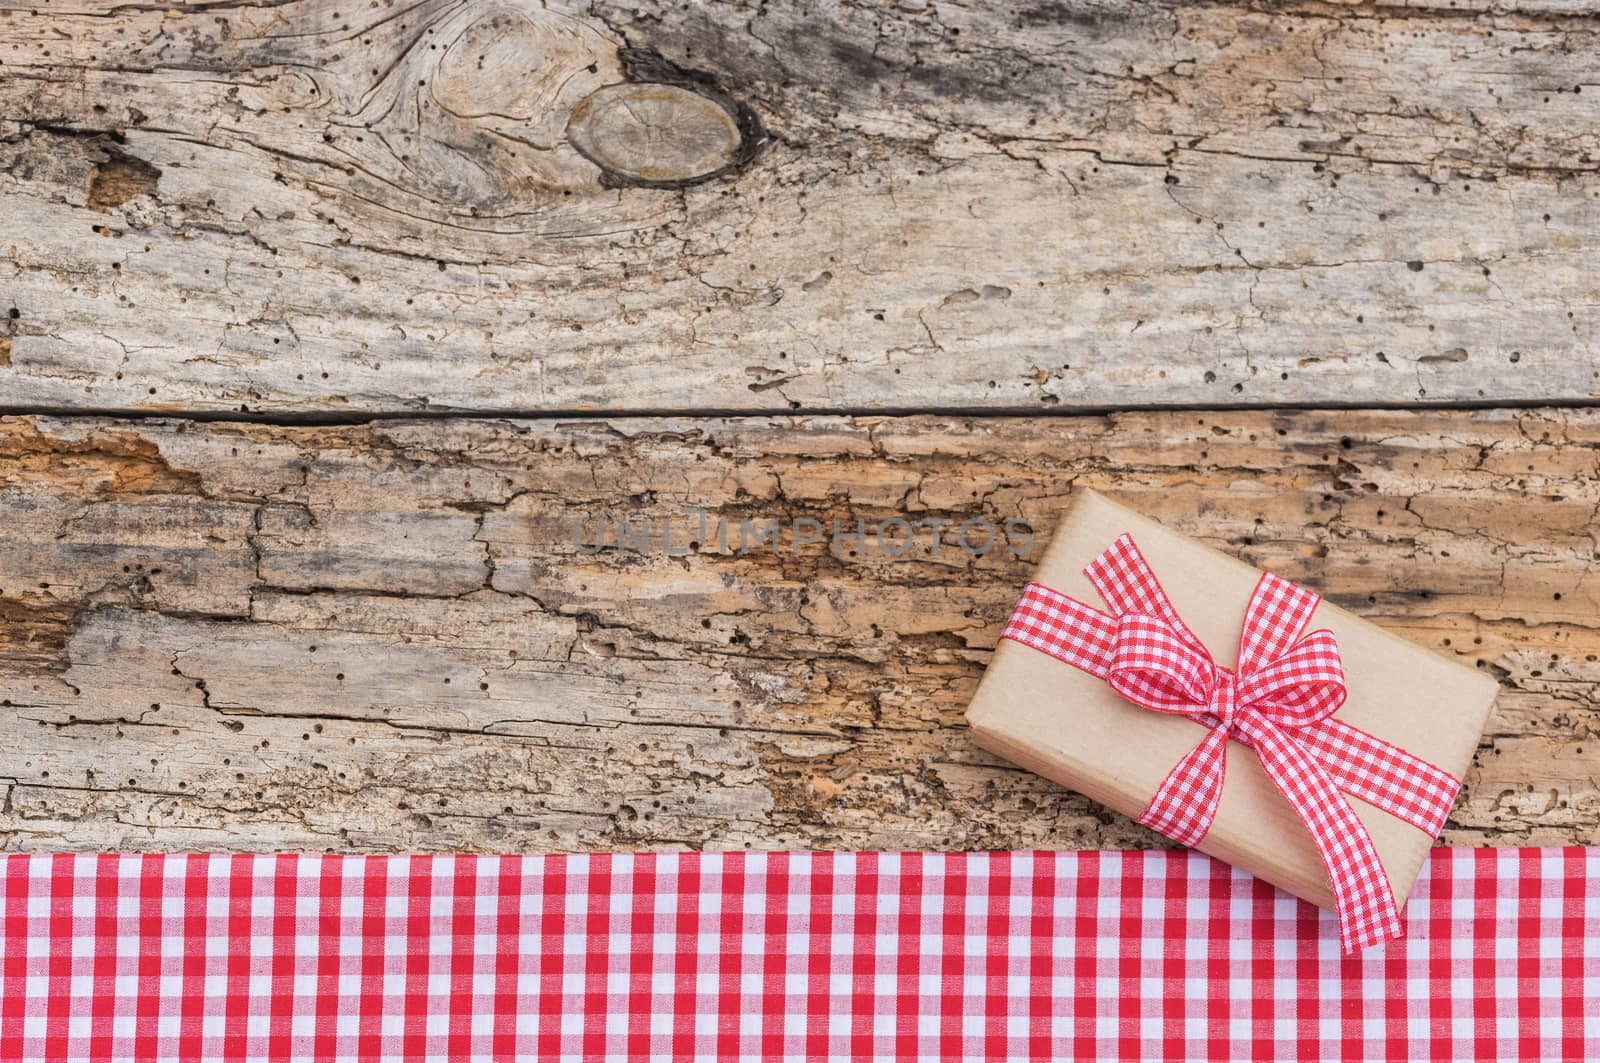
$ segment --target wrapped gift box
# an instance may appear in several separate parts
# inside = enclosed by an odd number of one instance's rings
[[[1153,711],[1122,699],[1104,680],[1018,641],[1002,638],[967,714],[973,739],[984,748],[1137,819],[1177,763],[1205,737],[1208,729],[1191,718]],[[1347,698],[1334,716],[1463,779],[1498,689],[1495,680],[1320,600],[1304,631],[1327,628],[1336,638],[1345,673]],[[1103,611],[1107,606],[1082,570],[1125,533],[1130,533],[1183,620],[1222,668],[1234,668],[1245,612],[1261,572],[1242,562],[1164,528],[1092,491],[1079,490],[1033,580]],[[1335,907],[1328,872],[1304,821],[1271,781],[1253,750],[1231,740],[1226,744],[1226,774],[1215,819],[1197,847],[1323,908]],[[1402,905],[1434,839],[1429,833],[1353,796],[1344,795],[1369,833],[1398,905]]]

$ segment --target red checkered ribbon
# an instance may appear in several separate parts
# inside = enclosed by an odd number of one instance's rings
[[[1335,637],[1327,629],[1301,634],[1319,601],[1319,595],[1264,572],[1246,609],[1236,670],[1221,668],[1179,616],[1129,534],[1124,534],[1084,571],[1111,610],[1109,614],[1038,583],[1029,583],[1001,635],[1046,653],[1106,681],[1122,697],[1148,709],[1191,717],[1209,732],[1171,771],[1138,821],[1189,847],[1203,839],[1215,816],[1224,782],[1226,745],[1230,737],[1255,751],[1270,778],[1307,825],[1327,867],[1339,917],[1342,944],[1347,952],[1404,936],[1390,884],[1367,830],[1339,791],[1352,794],[1434,836],[1442,829],[1461,783],[1453,775],[1332,716],[1345,700],[1344,675]]]

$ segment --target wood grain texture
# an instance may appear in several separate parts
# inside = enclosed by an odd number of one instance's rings
[[[536,411],[1043,410],[1195,405],[1591,402],[1600,388],[1594,300],[1600,139],[1600,20],[1588,6],[1553,3],[1195,5],[1109,2],[681,3],[264,0],[178,6],[89,0],[75,5],[0,3],[0,405],[12,410],[192,410],[353,416],[372,411]],[[676,102],[576,126],[587,155],[572,142],[572,115],[597,93],[647,93],[652,85]]]
[[[564,850],[663,847],[1114,847],[1159,844],[1155,834],[973,748],[961,718],[1010,604],[1032,566],[1019,532],[978,558],[955,545],[961,521],[1029,521],[1042,545],[1073,486],[1091,485],[1182,530],[1311,586],[1389,629],[1498,675],[1503,692],[1445,839],[1449,843],[1600,843],[1600,578],[1595,577],[1600,411],[1152,413],[1059,419],[802,418],[387,422],[347,428],[29,418],[0,419],[0,765],[0,845],[12,849]],[[669,521],[675,552],[593,547],[600,518]],[[949,521],[937,552],[925,528],[902,557],[878,547],[870,528],[892,518]],[[783,549],[720,550],[717,526],[783,519]],[[868,540],[794,544],[789,533],[802,520],[868,522]],[[709,534],[693,531],[693,509],[707,514]]]

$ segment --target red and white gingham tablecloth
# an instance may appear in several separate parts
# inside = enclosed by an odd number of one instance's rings
[[[1194,852],[926,854],[720,854],[492,857],[9,856],[0,859],[0,1058],[7,1061],[667,1058],[808,1059],[821,1057],[1278,1059],[1301,1053],[1327,1059],[1600,1059],[1600,849],[1435,850],[1406,909],[1408,939],[1342,958],[1334,918]]]

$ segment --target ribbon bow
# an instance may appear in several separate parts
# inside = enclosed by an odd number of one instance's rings
[[[1340,921],[1341,941],[1346,952],[1404,936],[1397,905],[1369,833],[1339,791],[1358,797],[1436,837],[1445,822],[1461,783],[1448,772],[1332,716],[1345,700],[1344,673],[1335,637],[1325,628],[1301,635],[1320,599],[1316,594],[1269,573],[1262,574],[1246,610],[1236,670],[1222,669],[1178,615],[1130,535],[1124,534],[1083,571],[1112,611],[1108,614],[1036,582],[1028,584],[1002,634],[1102,679],[1123,698],[1154,711],[1188,716],[1209,731],[1173,768],[1138,821],[1189,847],[1198,844],[1213,822],[1223,787],[1228,738],[1254,749],[1268,775],[1305,822],[1327,868]]]

